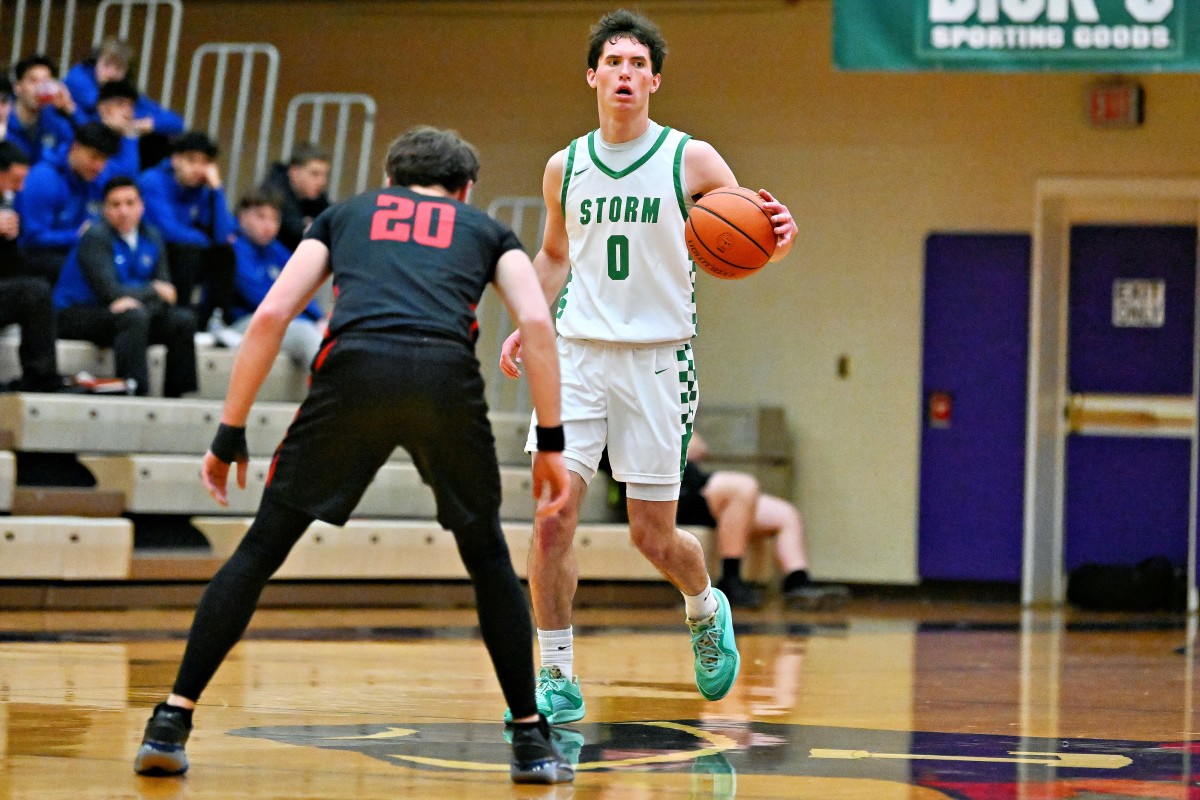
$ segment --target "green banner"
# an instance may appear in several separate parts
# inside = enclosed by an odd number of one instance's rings
[[[905,71],[928,70],[1147,72],[1200,72],[1200,3],[1195,0],[834,0],[834,62],[839,69]]]

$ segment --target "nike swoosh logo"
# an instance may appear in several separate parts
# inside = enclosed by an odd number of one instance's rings
[[[566,646],[557,646],[557,649],[560,651],[568,649],[572,646],[568,645]]]
[[[585,167],[581,169],[574,172],[573,171],[573,176],[577,176],[587,171],[591,167]]]
[[[659,370],[656,370],[654,374],[657,375],[667,371],[670,367]]]

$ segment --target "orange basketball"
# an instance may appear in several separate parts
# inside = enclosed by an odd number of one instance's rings
[[[753,274],[766,264],[774,252],[777,240],[769,214],[763,208],[764,201],[758,193],[742,187],[722,187],[703,195],[690,210],[685,229],[685,238],[689,253],[696,264],[707,273],[722,279],[740,279]]]

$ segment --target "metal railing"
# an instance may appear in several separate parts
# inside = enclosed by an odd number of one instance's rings
[[[50,55],[48,48],[50,43],[51,29],[51,22],[61,20],[61,47],[58,65],[64,72],[69,66],[76,13],[76,0],[65,0],[64,9],[58,18],[54,13],[55,0],[40,0],[36,44],[33,49],[25,49],[27,19],[29,10],[28,0],[15,0],[13,7],[13,19],[11,25],[7,27],[12,36],[9,70],[23,57],[35,53]],[[4,4],[0,1],[0,30],[5,28],[5,19]]]
[[[486,385],[486,400],[493,411],[529,413],[532,407],[526,381],[515,382],[503,375],[498,366],[501,346],[513,328],[506,306],[494,292],[488,291],[483,297],[476,311],[480,326],[480,337],[477,343],[476,350]],[[506,224],[517,234],[531,257],[539,250],[545,223],[546,211],[543,199],[539,196],[524,197],[498,197],[487,206],[488,215]]]
[[[356,194],[367,190],[377,109],[375,100],[370,95],[353,93],[302,93],[293,97],[288,104],[281,158],[286,163],[298,138],[296,134],[302,109],[309,109],[308,136],[303,141],[318,143],[329,140],[323,135],[326,125],[325,112],[327,107],[336,109],[331,154],[331,168],[328,191],[331,198],[341,197],[340,189],[350,133],[351,115],[355,108],[362,108],[362,119],[358,144],[358,161],[352,193]]]
[[[232,125],[233,129],[228,150],[226,177],[225,182],[232,194],[241,189],[239,180],[246,141],[246,130],[249,124],[251,97],[260,98],[258,135],[256,143],[252,183],[260,180],[267,166],[267,154],[274,108],[279,64],[279,51],[269,43],[207,43],[198,48],[192,56],[184,117],[188,129],[197,129],[197,104],[205,59],[211,55],[215,60],[212,88],[208,106],[207,133],[215,141],[222,141],[222,125],[229,65],[232,57],[241,57],[241,64]],[[255,87],[255,67],[259,55],[266,59],[266,73],[260,86]]]
[[[156,43],[158,12],[164,5],[170,12],[169,27],[166,44],[166,50],[161,71],[162,84],[158,102],[169,108],[174,83],[183,13],[182,0],[101,0],[98,6],[93,28],[92,43],[93,48],[99,46],[105,36],[112,32],[107,29],[110,12],[120,12],[115,36],[123,41],[131,42],[130,33],[133,26],[133,11],[135,7],[145,6],[136,84],[141,91],[149,93],[148,86]]]

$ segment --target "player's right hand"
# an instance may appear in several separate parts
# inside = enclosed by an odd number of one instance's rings
[[[228,506],[227,484],[229,471],[231,464],[221,460],[210,449],[204,456],[201,471],[201,479],[211,496],[222,506]],[[237,482],[240,489],[245,489],[246,485],[248,466],[248,458],[239,458],[237,462]]]
[[[521,341],[520,330],[518,329],[508,336],[502,346],[499,364],[501,370],[508,378],[518,379],[522,376],[518,365],[520,356]]]
[[[557,514],[565,507],[570,492],[570,480],[562,452],[552,451],[536,451],[533,458],[532,478],[534,498],[536,503],[535,518],[540,519]]]

